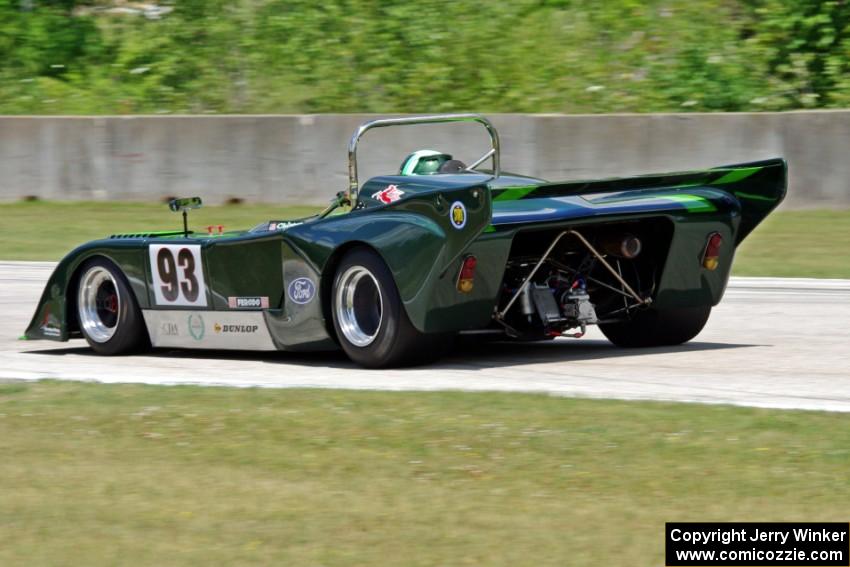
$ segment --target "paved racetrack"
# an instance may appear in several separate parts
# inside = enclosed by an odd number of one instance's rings
[[[28,323],[53,264],[0,262],[0,379],[61,379],[162,384],[191,384],[278,387],[323,387],[394,390],[429,390],[442,389],[547,392],[551,394],[603,398],[675,400],[770,407],[850,411],[850,280],[827,280],[735,278],[722,302],[714,311],[706,329],[692,342],[681,347],[623,351],[612,346],[594,328],[584,340],[562,339],[540,344],[491,344],[461,348],[436,365],[415,369],[374,371],[357,368],[341,354],[237,353],[198,351],[159,351],[145,356],[106,358],[93,355],[82,339],[64,343],[17,340]]]

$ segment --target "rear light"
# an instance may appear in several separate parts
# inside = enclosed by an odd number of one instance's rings
[[[709,271],[715,270],[719,264],[719,254],[722,241],[722,236],[718,233],[715,232],[710,235],[708,239],[702,261],[702,266]]]
[[[462,263],[458,279],[457,286],[458,291],[464,293],[468,293],[472,291],[474,283],[475,271],[477,264],[477,259],[473,256],[466,256]]]

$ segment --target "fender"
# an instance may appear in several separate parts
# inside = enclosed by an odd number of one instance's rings
[[[456,189],[422,193],[386,207],[379,215],[355,211],[341,218],[301,225],[286,231],[286,237],[299,252],[322,274],[323,297],[329,298],[336,264],[348,249],[358,244],[368,245],[376,251],[387,264],[394,278],[409,318],[416,328],[424,333],[430,330],[426,322],[430,299],[435,286],[441,279],[455,276],[453,271],[462,255],[490,223],[492,210],[489,190],[482,184]],[[465,298],[458,296],[458,303],[463,302]],[[457,218],[452,219],[453,206]]]
[[[144,259],[145,248],[139,248],[137,243],[107,239],[90,242],[75,249],[61,260],[48,280],[32,319],[24,334],[27,339],[44,339],[58,341],[67,341],[79,332],[76,317],[72,312],[76,305],[75,290],[77,269],[88,259],[98,256],[105,257],[118,266],[127,279],[139,305],[145,309],[148,305],[146,266]]]

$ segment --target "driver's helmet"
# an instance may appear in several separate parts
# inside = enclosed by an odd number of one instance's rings
[[[407,156],[401,165],[400,172],[401,175],[429,175],[438,173],[443,164],[452,159],[452,155],[432,150],[418,150]]]

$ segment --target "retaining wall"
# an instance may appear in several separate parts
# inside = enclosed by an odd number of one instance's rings
[[[347,185],[347,141],[357,126],[374,115],[278,115],[270,116],[8,117],[0,117],[0,200],[14,200],[29,195],[51,200],[154,200],[167,196],[200,196],[212,204],[236,196],[252,202],[321,204]],[[812,111],[780,113],[599,115],[489,115],[502,136],[502,169],[557,180],[618,176],[699,168],[783,156],[789,161],[790,189],[785,208],[850,206],[850,111]],[[363,137],[359,151],[361,180],[371,175],[395,172],[405,156],[414,149],[431,148],[444,150],[469,163],[489,147],[485,130],[476,124],[428,125],[372,130]]]

